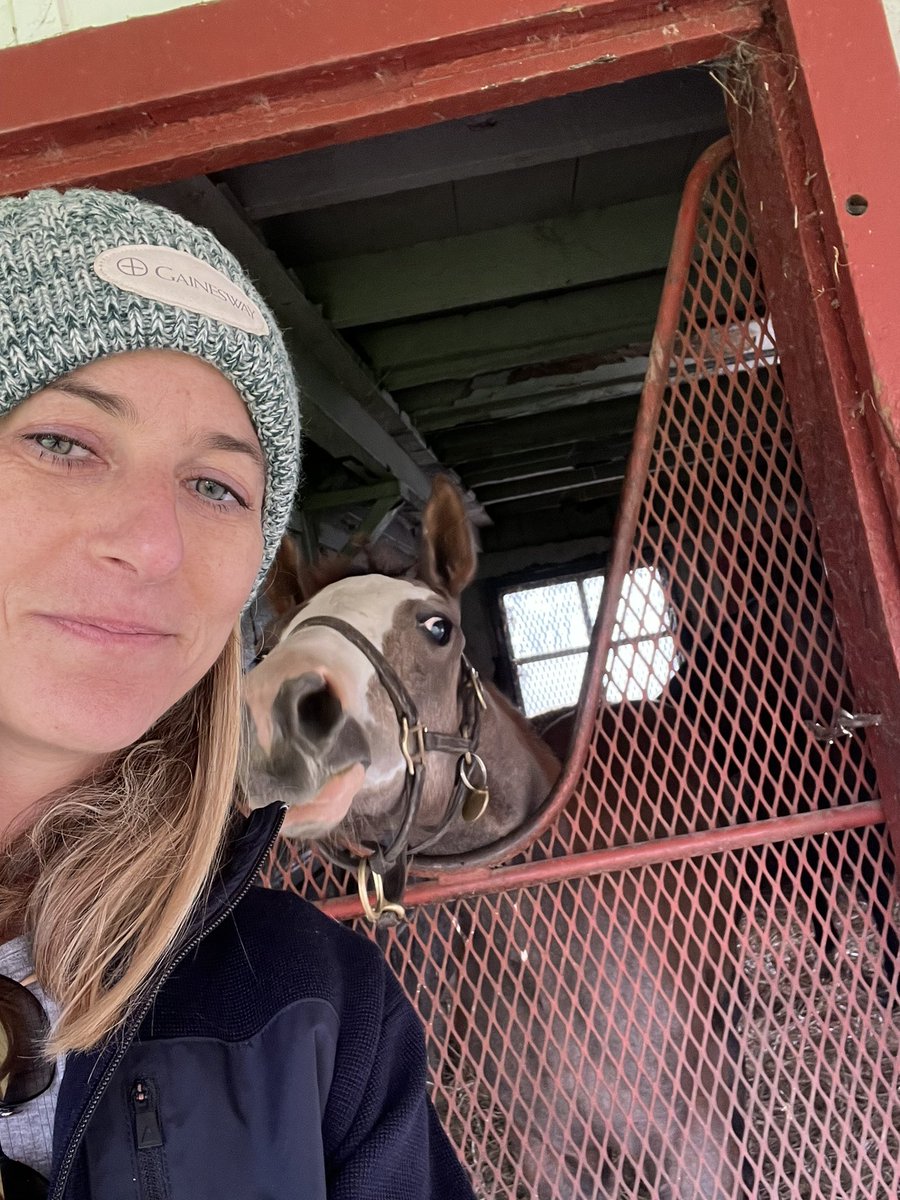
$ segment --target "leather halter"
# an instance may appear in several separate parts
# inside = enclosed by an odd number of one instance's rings
[[[336,846],[319,843],[320,850],[333,863],[356,873],[361,901],[368,918],[374,922],[388,912],[403,919],[406,913],[399,902],[405,885],[406,867],[411,857],[434,844],[460,814],[472,822],[484,814],[489,798],[486,766],[477,753],[482,714],[487,705],[477,671],[463,654],[458,689],[462,712],[459,734],[435,733],[420,723],[416,703],[385,656],[351,624],[334,616],[313,616],[299,623],[295,628],[326,627],[340,634],[368,658],[394,708],[400,731],[400,748],[406,764],[400,824],[388,845],[362,843],[358,856]],[[420,806],[426,767],[426,755],[431,751],[458,755],[457,779],[443,818],[436,830],[414,846],[409,845],[409,835]],[[393,894],[385,894],[384,876],[400,865],[400,885]],[[366,875],[370,871],[376,896],[375,909],[369,902]]]

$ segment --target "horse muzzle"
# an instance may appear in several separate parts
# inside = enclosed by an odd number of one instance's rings
[[[260,711],[260,697],[250,692],[245,699],[245,712],[250,754],[250,806],[256,808],[277,801],[289,806],[283,830],[288,836],[325,837],[344,817],[363,783],[372,758],[368,740],[358,721],[347,713],[327,679],[316,672],[308,672],[283,681],[270,705]]]

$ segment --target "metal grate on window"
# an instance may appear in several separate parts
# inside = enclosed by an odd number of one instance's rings
[[[538,586],[528,585],[508,589],[501,593],[501,609],[521,707],[528,717],[577,704],[587,660],[588,646],[604,585],[604,575],[596,573],[558,579]],[[605,671],[605,693],[607,701],[657,699],[680,665],[675,645],[672,611],[662,574],[649,567],[639,567],[627,574],[619,602],[613,639]]]

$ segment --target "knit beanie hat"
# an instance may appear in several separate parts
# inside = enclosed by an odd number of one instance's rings
[[[258,590],[286,528],[299,478],[299,415],[297,389],[288,355],[272,314],[236,260],[210,232],[161,207],[124,193],[73,188],[65,193],[41,189],[21,198],[0,199],[0,416],[59,377],[100,358],[137,349],[173,349],[205,359],[229,379],[246,404],[266,459],[266,487],[262,518],[264,556],[253,594]]]

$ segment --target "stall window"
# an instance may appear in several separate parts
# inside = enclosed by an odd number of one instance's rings
[[[602,573],[564,577],[541,585],[511,588],[501,593],[501,607],[520,703],[526,715],[532,716],[577,703],[586,663],[591,630],[597,613],[604,584]],[[609,702],[658,698],[679,665],[673,634],[673,620],[661,576],[654,569],[642,567],[627,574],[619,602],[611,649],[606,668],[606,696]]]

